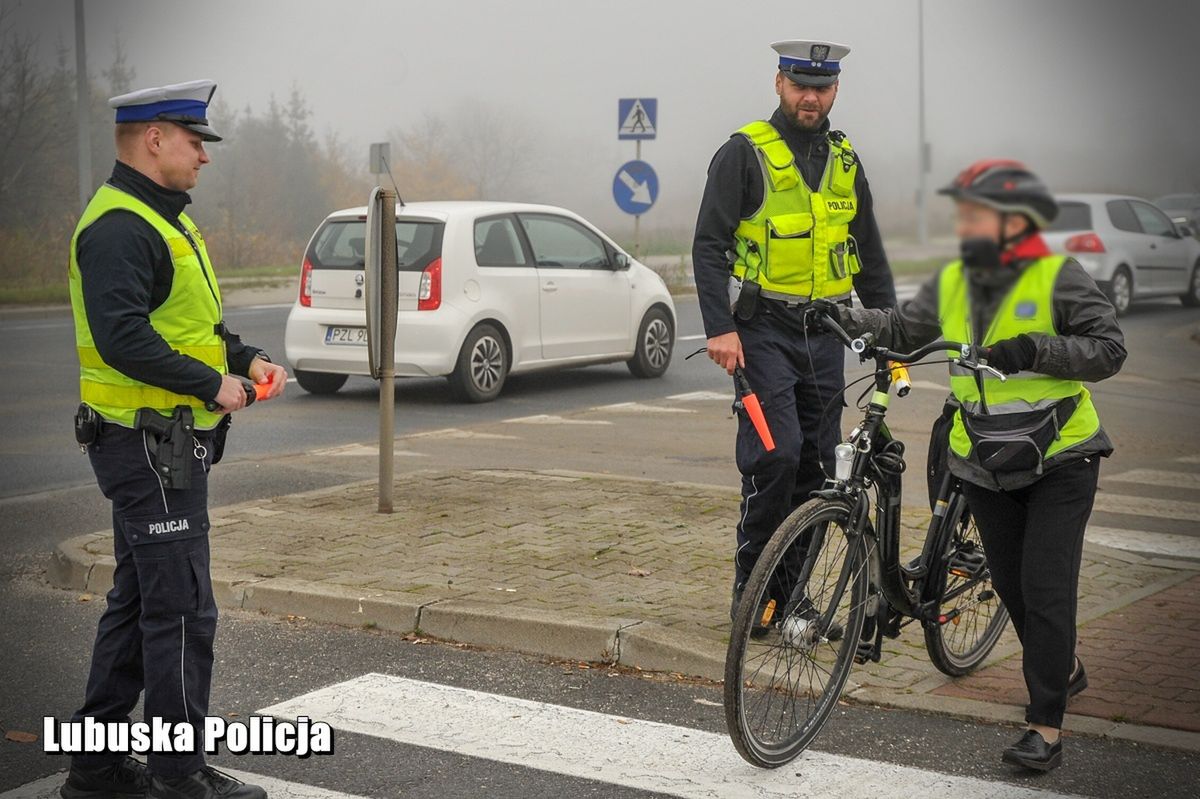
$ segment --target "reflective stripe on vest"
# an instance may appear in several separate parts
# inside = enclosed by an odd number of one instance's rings
[[[1099,431],[1099,420],[1087,390],[1080,381],[1062,379],[1028,371],[1019,372],[1002,381],[994,375],[978,373],[952,364],[950,368],[951,390],[964,411],[995,416],[1047,409],[1057,405],[1060,400],[1079,395],[1078,406],[1046,453],[1049,457],[1089,439]],[[983,347],[1026,333],[1038,333],[1048,336],[1057,336],[1053,319],[1053,294],[1057,277],[1066,259],[1061,256],[1046,256],[1027,266],[1002,302],[982,342]],[[972,344],[973,330],[967,284],[961,260],[944,267],[939,278],[939,314],[944,339]],[[956,412],[949,443],[957,456],[970,460],[972,447],[961,418],[961,412]],[[950,352],[949,357],[957,357],[960,353]]]
[[[857,212],[857,197],[854,186],[858,168],[857,159],[847,139],[829,140],[829,153],[820,184],[815,191],[808,187],[795,163],[795,156],[772,124],[761,120],[745,126],[737,133],[747,138],[755,149],[763,174],[764,200],[753,216],[742,220],[735,231],[735,277],[759,283],[764,289],[791,296],[836,299],[850,296],[853,275],[859,271],[857,247],[849,233],[849,226]]]
[[[150,324],[173,350],[200,361],[221,374],[227,371],[224,340],[215,330],[222,318],[219,289],[212,274],[203,239],[193,222],[183,213],[179,219],[188,235],[174,226],[142,201],[108,184],[99,189],[85,210],[71,241],[69,261],[69,286],[75,324],[77,352],[80,362],[80,389],[82,401],[90,405],[108,421],[132,428],[137,408],[149,407],[169,416],[177,405],[185,404],[194,408],[196,429],[211,429],[219,422],[220,416],[205,410],[200,398],[175,393],[134,379],[108,365],[97,350],[87,320],[77,257],[78,236],[105,213],[120,210],[134,213],[151,225],[163,238],[171,254],[174,270],[170,292],[164,302],[148,314]]]

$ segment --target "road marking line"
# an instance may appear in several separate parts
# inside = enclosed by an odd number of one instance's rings
[[[1096,511],[1194,522],[1200,518],[1200,502],[1193,502],[1159,499],[1119,494],[1111,494],[1102,491],[1096,494],[1094,509]]]
[[[786,768],[759,770],[742,761],[725,735],[378,674],[368,674],[257,711],[263,714],[286,717],[302,715],[330,723],[335,728],[412,745],[689,799],[760,799],[837,796],[849,799],[896,795],[954,796],[958,799],[1055,797],[1060,795],[1007,784],[810,751]]]
[[[678,408],[663,406],[658,406],[633,402],[626,402],[601,406],[597,406],[587,409],[587,412],[609,412],[650,414],[661,413],[688,414],[697,413],[692,409]]]
[[[560,425],[613,425],[611,421],[594,420],[567,419],[561,416],[542,414],[505,420],[504,423],[513,424]]]
[[[245,782],[263,787],[272,799],[365,799],[365,797],[287,781],[221,766],[217,769]],[[59,790],[66,778],[67,772],[61,771],[0,794],[0,799],[59,799]]]
[[[732,391],[728,392],[702,391],[697,391],[686,393],[668,396],[668,400],[683,402],[716,401],[732,402],[733,398]]]
[[[1192,536],[1089,526],[1085,534],[1085,539],[1090,542],[1118,550],[1183,558],[1200,559],[1200,538]]]
[[[308,451],[305,455],[314,456],[350,457],[359,456],[366,456],[379,457],[379,445],[352,444]],[[394,450],[394,457],[428,457],[428,454],[401,450]]]
[[[1177,462],[1188,464],[1200,464],[1200,456],[1184,456],[1186,457],[1177,458],[1176,461]]]
[[[677,341],[685,341],[706,340],[707,337],[703,334],[694,334],[696,335],[682,336],[677,337]]]
[[[913,389],[931,390],[948,393],[950,389],[949,387],[932,381],[920,380],[915,380],[910,382]]]
[[[444,439],[468,439],[491,440],[519,440],[519,436],[465,430],[457,428],[446,428],[436,430],[410,434],[400,437],[404,439],[423,439],[427,438]]]
[[[1164,486],[1185,489],[1200,489],[1200,474],[1193,473],[1146,469],[1137,469],[1126,472],[1106,476],[1104,480],[1122,482]]]

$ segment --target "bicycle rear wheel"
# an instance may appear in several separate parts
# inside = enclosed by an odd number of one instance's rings
[[[739,754],[755,766],[774,768],[790,762],[812,742],[834,710],[850,672],[865,616],[869,579],[864,539],[847,534],[850,510],[846,503],[817,499],[800,507],[784,521],[763,551],[749,579],[732,627],[725,672],[724,701],[727,729]]]
[[[946,522],[934,550],[940,557],[931,566],[936,569],[933,588],[939,598],[939,619],[926,623],[924,630],[927,650],[935,667],[949,676],[962,676],[976,669],[994,648],[1010,618],[994,589],[981,538],[964,499],[959,495],[951,504]]]

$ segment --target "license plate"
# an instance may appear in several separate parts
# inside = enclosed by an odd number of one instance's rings
[[[325,343],[333,345],[346,345],[367,346],[367,331],[365,327],[328,327],[325,336]]]

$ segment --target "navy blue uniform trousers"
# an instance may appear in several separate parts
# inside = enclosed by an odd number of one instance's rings
[[[74,720],[90,717],[103,721],[127,721],[143,690],[145,720],[157,717],[169,723],[191,723],[195,731],[196,752],[181,754],[149,754],[150,770],[167,777],[189,774],[204,766],[201,732],[208,707],[217,611],[210,581],[207,502],[207,476],[212,457],[212,438],[200,435],[192,455],[192,486],[186,490],[165,489],[151,466],[154,449],[143,432],[106,424],[96,442],[89,447],[89,457],[101,491],[112,503],[115,567],[113,586],[107,595],[107,607],[98,624],[84,706],[75,713]],[[121,759],[121,754],[77,754],[73,762],[87,769],[102,766]]]
[[[786,516],[822,487],[827,474],[833,475],[833,449],[840,440],[844,382],[844,344],[825,332],[804,332],[803,308],[789,308],[778,302],[760,299],[758,311],[750,321],[737,320],[737,331],[742,344],[747,380],[761,402],[776,448],[768,453],[745,412],[740,410],[735,459],[742,478],[742,500],[736,533],[735,584],[744,585],[767,542]]]

